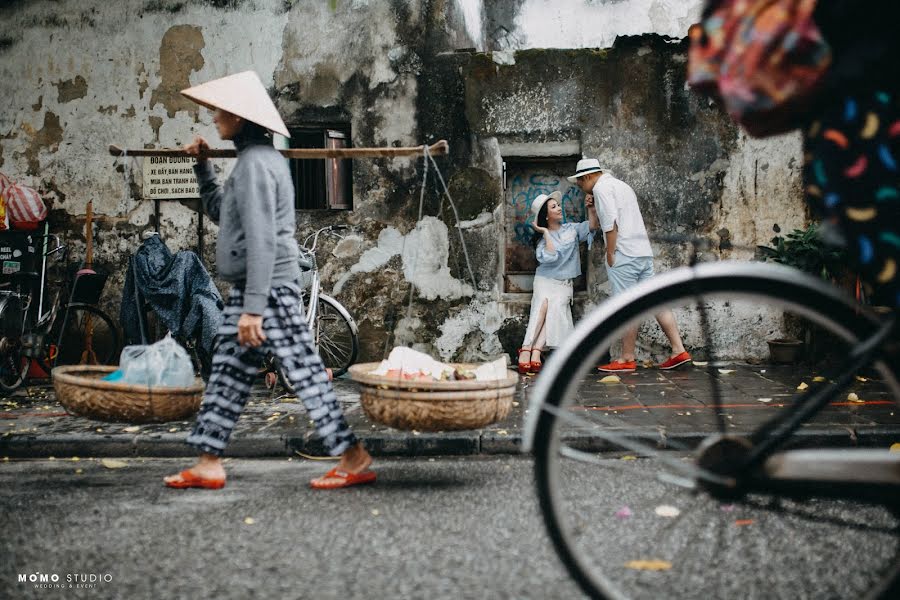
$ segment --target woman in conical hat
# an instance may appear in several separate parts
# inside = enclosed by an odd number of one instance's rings
[[[372,459],[347,424],[300,310],[298,247],[295,238],[294,190],[289,169],[283,157],[273,146],[271,132],[289,134],[258,76],[249,70],[187,89],[181,94],[215,111],[213,120],[222,139],[234,141],[238,157],[227,183],[221,187],[205,156],[208,144],[201,136],[183,149],[198,159],[195,167],[204,211],[219,225],[216,261],[218,275],[233,285],[225,310],[225,320],[217,334],[211,374],[197,420],[186,442],[201,452],[197,465],[164,479],[167,486],[178,488],[194,487],[221,488],[225,483],[225,473],[220,458],[247,400],[260,364],[268,351],[276,355],[303,402],[331,456],[341,456],[339,466],[311,482],[312,487],[327,489],[375,481],[375,473],[369,469]]]

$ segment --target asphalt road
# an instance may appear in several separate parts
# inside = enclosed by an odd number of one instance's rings
[[[0,598],[580,598],[582,594],[563,568],[547,538],[537,505],[530,459],[504,455],[500,457],[381,460],[378,465],[379,482],[374,486],[328,492],[309,490],[306,481],[330,467],[331,463],[300,460],[230,460],[228,486],[222,491],[168,490],[161,485],[162,476],[186,466],[184,460],[128,459],[123,466],[94,460],[0,461]],[[670,597],[668,577],[705,600],[711,600],[710,589],[730,592],[730,597],[858,597],[860,576],[871,563],[896,557],[897,539],[885,515],[841,504],[813,505],[808,514],[767,519],[758,508],[704,503],[687,494],[674,494],[642,476],[653,464],[612,459],[613,469],[573,469],[562,495],[572,505],[580,540],[611,568],[611,576],[638,586],[646,597]],[[623,566],[630,559],[666,560],[672,566],[658,572]],[[743,567],[710,588],[713,564]],[[57,582],[18,582],[19,575],[57,575]],[[673,518],[655,514],[661,505],[674,505],[683,515]]]

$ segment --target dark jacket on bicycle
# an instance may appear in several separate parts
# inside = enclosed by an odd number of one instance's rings
[[[244,290],[244,313],[261,315],[267,304],[269,291],[273,287],[297,281],[300,275],[298,263],[299,250],[295,237],[294,189],[287,162],[272,145],[271,138],[254,133],[257,129],[245,127],[233,140],[237,150],[238,159],[224,186],[220,186],[210,162],[199,162],[194,168],[197,177],[204,210],[220,228],[217,241],[216,267],[219,276]]]

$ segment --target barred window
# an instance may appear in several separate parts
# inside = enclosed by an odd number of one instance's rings
[[[295,205],[297,210],[352,210],[352,168],[350,159],[291,159],[290,166],[296,197]],[[349,125],[336,127],[300,127],[291,129],[290,148],[344,148],[351,147]]]

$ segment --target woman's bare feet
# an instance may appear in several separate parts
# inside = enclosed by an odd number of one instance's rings
[[[220,482],[224,483],[226,476],[224,468],[221,459],[214,455],[204,453],[200,455],[198,463],[185,471],[194,479],[199,480]],[[184,471],[176,474],[165,477],[163,482],[173,487],[190,487],[188,486],[180,485],[188,482],[182,474]]]
[[[356,475],[367,471],[372,463],[373,459],[360,442],[350,448],[342,455],[338,466],[325,475],[312,480],[311,483],[313,487],[329,488],[334,487],[343,487],[348,484],[348,478],[334,473],[341,472],[347,474]]]

